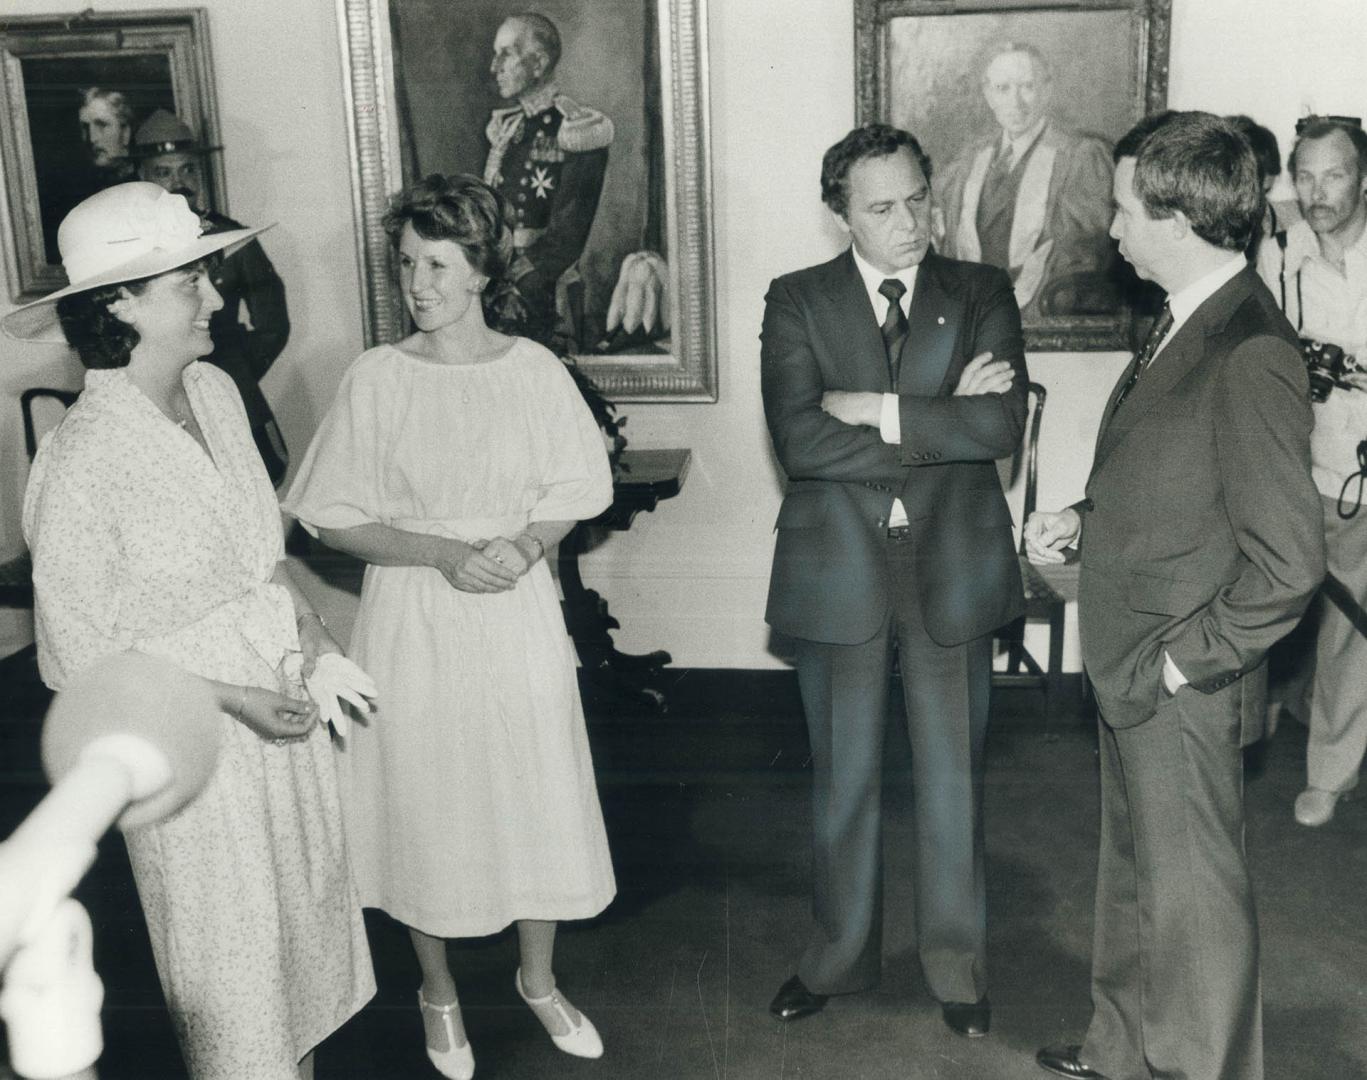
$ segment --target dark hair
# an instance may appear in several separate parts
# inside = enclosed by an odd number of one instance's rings
[[[1165,110],[1143,117],[1117,141],[1112,152],[1113,161],[1117,163],[1124,157],[1137,157],[1141,145],[1152,133],[1172,119],[1177,113],[1173,110]]]
[[[1243,251],[1264,216],[1264,201],[1257,163],[1248,141],[1230,123],[1211,113],[1188,111],[1142,121],[1117,144],[1116,158],[1135,157],[1134,190],[1149,217],[1162,220],[1180,212],[1188,219],[1194,233],[1206,242],[1228,251]],[[1140,127],[1149,128],[1143,135],[1135,136]]]
[[[821,175],[821,200],[834,212],[843,218],[848,213],[848,173],[853,166],[862,160],[890,156],[905,148],[909,150],[919,165],[927,181],[931,179],[931,161],[915,137],[907,131],[883,123],[866,123],[850,132],[826,151],[823,157]]]
[[[148,277],[105,286],[65,296],[56,302],[56,312],[65,337],[86,369],[110,369],[128,366],[134,348],[139,344],[140,336],[133,327],[116,316],[109,307],[119,297],[121,288],[139,296],[153,278]]]
[[[1225,117],[1230,124],[1246,138],[1252,148],[1262,177],[1277,177],[1281,171],[1280,149],[1275,135],[1267,128],[1260,125],[1247,115],[1239,114]]]
[[[1367,134],[1360,125],[1337,118],[1320,117],[1313,119],[1299,132],[1289,158],[1289,169],[1295,174],[1297,152],[1306,141],[1326,138],[1336,131],[1343,132],[1349,139],[1356,153],[1359,177],[1367,176]]]
[[[416,233],[427,240],[451,240],[461,248],[472,268],[493,280],[503,275],[512,249],[512,232],[507,223],[506,205],[502,196],[477,177],[467,174],[441,175],[434,172],[395,196],[382,222],[384,230],[394,244],[398,244],[405,224],[411,223]]]
[[[548,18],[540,13],[524,12],[508,16],[505,22],[516,20],[524,26],[532,40],[548,61],[548,71],[554,70],[558,64],[562,50],[561,39],[555,24]]]

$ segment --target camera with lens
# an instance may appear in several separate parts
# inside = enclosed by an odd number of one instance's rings
[[[1352,388],[1352,384],[1345,380],[1348,374],[1364,370],[1356,357],[1334,344],[1301,337],[1300,342],[1301,351],[1307,367],[1310,385],[1310,397],[1313,402],[1324,402],[1334,387]]]

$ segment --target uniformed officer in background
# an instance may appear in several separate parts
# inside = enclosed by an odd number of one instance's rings
[[[547,17],[530,12],[506,18],[495,35],[491,70],[501,96],[513,104],[493,110],[486,132],[490,146],[483,178],[508,200],[512,215],[516,255],[509,274],[524,306],[522,332],[544,341],[557,330],[578,345],[584,342],[582,288],[577,265],[585,247],[602,190],[609,148],[614,136],[612,120],[598,110],[583,106],[558,91],[553,79],[561,53],[560,35]]]
[[[278,488],[288,468],[288,453],[274,416],[258,384],[287,344],[290,328],[284,284],[255,238],[211,266],[211,280],[223,299],[223,307],[212,315],[209,327],[215,350],[206,359],[232,376],[245,406],[252,433],[271,480]],[[243,228],[240,223],[210,208],[204,170],[205,156],[222,148],[202,145],[188,125],[166,110],[158,109],[136,130],[130,155],[138,161],[141,178],[183,196],[202,219],[206,234]]]

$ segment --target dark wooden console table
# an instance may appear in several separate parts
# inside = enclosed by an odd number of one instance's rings
[[[558,569],[567,628],[573,638],[581,665],[581,687],[587,707],[642,707],[662,713],[668,704],[659,685],[663,667],[672,661],[669,653],[660,649],[640,656],[618,652],[609,633],[621,625],[609,612],[606,600],[583,584],[577,561],[586,549],[589,528],[627,531],[638,513],[653,511],[660,501],[679,494],[688,469],[691,453],[688,449],[625,450],[619,460],[612,505],[595,519],[577,525],[558,546]]]

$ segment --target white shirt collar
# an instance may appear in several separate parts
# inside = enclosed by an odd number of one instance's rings
[[[1330,265],[1321,253],[1318,238],[1306,220],[1303,219],[1294,223],[1287,231],[1286,267],[1289,273],[1298,270],[1307,259],[1322,261],[1326,266]],[[1345,252],[1346,261],[1367,263],[1367,228]]]
[[[1173,316],[1173,332],[1193,314],[1203,303],[1247,266],[1247,261],[1243,253],[1232,253],[1227,261],[1168,297],[1168,304]],[[1173,335],[1170,331],[1168,339]]]
[[[874,311],[880,324],[887,313],[889,302],[878,290],[883,281],[894,277],[907,287],[900,304],[904,313],[909,312],[910,300],[914,290],[920,264],[909,266],[893,274],[886,274],[869,263],[859,252],[856,245],[851,244],[851,252],[856,266],[864,285]]]
[[[1004,152],[1009,146],[1013,156],[1013,161],[1018,162],[1028,150],[1041,133],[1047,122],[1047,117],[1042,117],[1022,135],[1013,138],[1003,130],[999,149]]]

